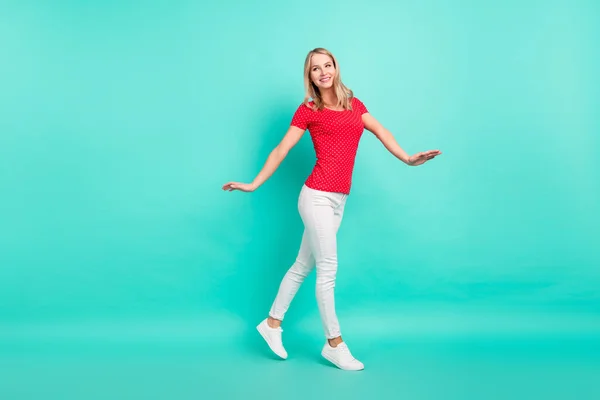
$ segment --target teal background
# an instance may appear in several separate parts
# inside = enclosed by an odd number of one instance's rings
[[[382,398],[593,398],[600,393],[593,380],[600,373],[600,215],[599,108],[600,100],[600,6],[594,1],[400,1],[254,2],[134,1],[5,1],[0,4],[0,395],[3,399],[64,398],[255,398],[272,389],[291,398],[364,397],[373,390]],[[328,367],[318,356],[324,339],[314,297],[314,273],[301,288],[283,324],[290,360],[274,362],[254,328],[268,311],[280,281],[298,251],[303,228],[296,209],[299,190],[314,164],[314,152],[307,132],[270,180],[254,194],[220,191],[226,181],[251,181],[288,128],[293,112],[303,99],[303,62],[308,50],[323,45],[337,56],[343,80],[410,153],[439,148],[444,154],[421,167],[406,167],[366,131],[357,156],[353,186],[339,235],[339,272],[335,296],[344,338],[368,369],[356,375]]]

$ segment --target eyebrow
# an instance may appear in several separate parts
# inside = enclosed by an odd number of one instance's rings
[[[333,62],[331,61],[327,61],[329,62],[325,62],[323,65],[329,64],[333,64]],[[315,65],[317,64],[313,65],[312,64],[311,69],[320,65]]]

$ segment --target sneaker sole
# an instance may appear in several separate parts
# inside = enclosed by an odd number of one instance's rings
[[[288,358],[281,355],[278,354],[273,348],[270,341],[269,342],[268,336],[263,330],[262,325],[258,325],[257,328],[258,331],[262,337],[268,345],[271,351],[275,354],[282,359],[285,359]]]
[[[327,360],[333,364],[340,369],[350,371],[359,371],[364,369],[364,366],[360,368],[347,368],[343,367],[327,355],[326,353],[322,352],[321,355]]]

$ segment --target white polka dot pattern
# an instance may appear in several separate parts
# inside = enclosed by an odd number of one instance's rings
[[[315,111],[303,104],[298,107],[292,119],[291,125],[304,129],[308,129],[312,138],[317,160],[312,172],[307,179],[305,183],[308,187],[317,190],[349,194],[352,183],[352,177],[358,145],[364,129],[364,125],[362,121],[362,114],[369,112],[362,102],[354,96],[351,102],[352,110],[336,111],[325,108],[320,111]],[[313,107],[313,101],[308,104]]]

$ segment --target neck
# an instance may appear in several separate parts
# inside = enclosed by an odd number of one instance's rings
[[[332,88],[331,88],[321,92],[321,96],[323,101],[325,105],[330,106],[335,106],[337,103],[337,98]]]

